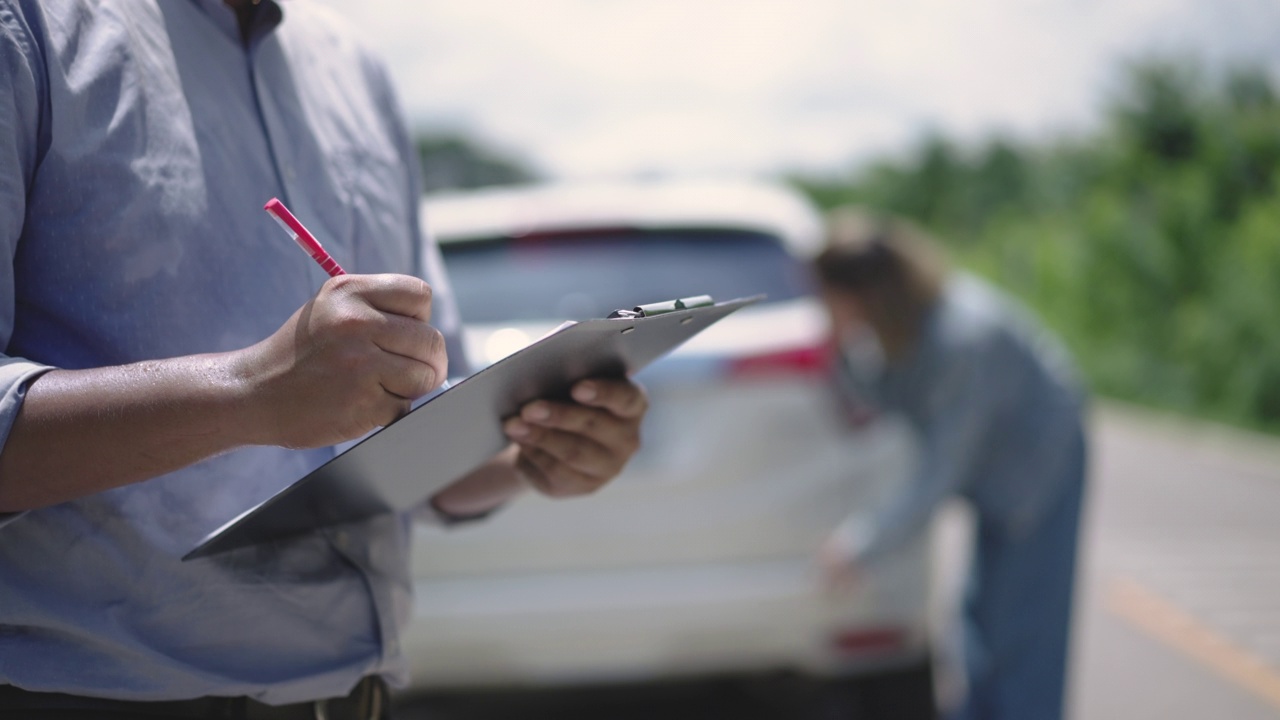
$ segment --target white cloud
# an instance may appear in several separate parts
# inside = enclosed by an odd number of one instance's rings
[[[1271,36],[1280,23],[1280,5],[1267,0],[992,0],[901,0],[891,3],[856,0],[547,0],[517,4],[506,0],[365,0],[359,4],[323,0],[348,17],[385,54],[413,124],[459,126],[536,160],[546,171],[563,176],[724,171],[757,172],[786,167],[833,167],[904,144],[928,126],[968,137],[1009,130],[1023,135],[1053,133],[1088,123],[1119,61],[1151,48],[1194,51],[1220,63],[1241,56],[1276,62],[1280,55]]]

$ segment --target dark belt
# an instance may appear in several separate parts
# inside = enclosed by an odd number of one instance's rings
[[[32,692],[11,686],[0,686],[0,716],[9,717],[9,711],[26,711],[22,716],[37,720],[41,717],[40,711],[48,711],[50,715],[77,712],[114,713],[128,717],[215,720],[386,720],[389,716],[389,696],[386,684],[378,677],[372,676],[362,679],[347,697],[275,706],[244,697],[209,697],[175,701],[131,701],[93,698],[55,693]]]

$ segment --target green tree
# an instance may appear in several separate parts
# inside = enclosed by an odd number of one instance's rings
[[[964,147],[941,136],[926,137],[912,154],[884,159],[843,177],[796,179],[822,208],[856,201],[913,218],[947,241],[959,262],[1019,294],[1065,337],[1099,393],[1280,431],[1280,263],[1280,99],[1273,78],[1261,68],[1245,66],[1212,75],[1191,61],[1156,58],[1129,65],[1097,131],[1085,137],[1028,145],[995,138],[981,147]]]
[[[516,158],[481,144],[475,140],[460,134],[424,134],[417,136],[416,147],[421,165],[425,192],[431,192],[446,189],[478,188],[488,186],[526,183],[538,179],[538,174],[527,164]]]

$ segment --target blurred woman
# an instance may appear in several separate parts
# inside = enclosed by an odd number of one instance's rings
[[[838,375],[846,392],[885,411],[902,413],[917,432],[922,455],[911,481],[872,522],[846,521],[822,548],[821,560],[831,582],[846,583],[927,528],[934,510],[950,496],[966,499],[977,517],[973,561],[962,618],[968,695],[955,717],[1009,720],[1056,720],[1062,712],[1078,527],[1085,473],[1085,440],[1081,422],[1083,394],[1065,351],[1019,305],[973,276],[947,271],[933,243],[902,221],[879,221],[855,209],[841,209],[830,215],[827,247],[815,260],[815,268],[841,351]]]

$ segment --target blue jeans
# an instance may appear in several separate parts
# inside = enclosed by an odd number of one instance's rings
[[[968,696],[951,720],[1058,720],[1062,719],[1080,513],[1084,490],[1085,451],[1082,439],[1069,467],[1058,469],[1071,474],[1059,487],[1059,495],[1029,534],[1012,540],[979,519],[973,565],[963,614],[964,649],[969,688]]]

